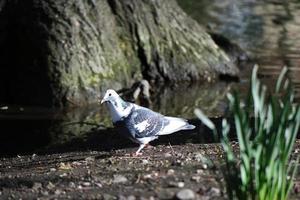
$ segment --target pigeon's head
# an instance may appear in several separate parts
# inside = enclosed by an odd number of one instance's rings
[[[102,100],[101,99],[101,104],[105,102],[109,103],[113,103],[117,101],[119,99],[120,99],[119,95],[113,90],[112,89],[108,89],[105,94]]]
[[[110,89],[108,90],[107,90],[102,100],[101,99],[101,104],[105,102],[107,104],[111,114],[114,122],[118,121],[119,120],[123,117],[127,116],[130,112],[131,108],[131,105],[128,103],[122,100],[122,99],[114,90]]]

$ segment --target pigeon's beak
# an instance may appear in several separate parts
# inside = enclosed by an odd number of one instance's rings
[[[106,99],[102,99],[100,103],[102,104],[107,101]]]

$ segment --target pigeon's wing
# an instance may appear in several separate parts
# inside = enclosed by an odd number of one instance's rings
[[[143,107],[137,106],[132,110],[132,111],[129,116],[124,119],[124,121],[129,131],[134,138],[137,138],[150,137],[158,135],[161,130],[168,124],[168,120],[164,118],[164,116],[149,109]]]
[[[182,130],[190,130],[195,128],[195,126],[188,123],[187,120],[181,118],[173,117],[164,117],[168,122],[165,126],[160,132],[159,135],[166,135]]]

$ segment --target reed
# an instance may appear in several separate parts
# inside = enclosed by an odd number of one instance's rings
[[[299,128],[300,120],[300,106],[294,103],[294,93],[293,88],[288,78],[286,78],[287,68],[285,67],[279,76],[276,84],[274,93],[270,95],[267,90],[266,86],[262,84],[257,75],[258,66],[255,66],[252,73],[250,89],[246,99],[242,100],[237,92],[228,95],[230,111],[234,119],[234,126],[237,137],[239,148],[239,154],[234,154],[228,135],[231,127],[227,120],[223,118],[222,127],[222,132],[219,139],[223,147],[226,160],[226,163],[223,171],[226,184],[226,189],[229,199],[235,199],[244,200],[248,199],[271,200],[287,200],[293,184],[293,179],[296,173],[298,158],[296,162],[290,162],[292,150],[294,145]],[[216,137],[218,136],[217,130],[214,124],[199,109],[195,109],[195,113],[201,121],[213,131]]]

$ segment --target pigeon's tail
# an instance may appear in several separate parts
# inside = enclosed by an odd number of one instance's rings
[[[178,131],[183,130],[190,130],[195,128],[195,126],[188,123],[185,119],[173,117],[165,117],[165,118],[168,122],[168,123],[164,128],[159,134],[160,135],[166,135],[171,134]]]
[[[186,124],[184,127],[183,126],[181,130],[191,130],[195,128],[195,126],[190,124]]]

